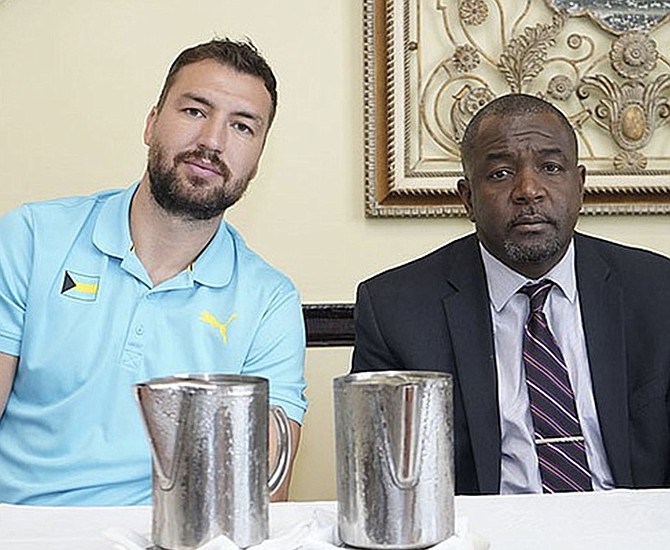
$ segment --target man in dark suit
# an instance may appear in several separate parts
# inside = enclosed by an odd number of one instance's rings
[[[476,229],[475,234],[461,238],[419,259],[377,275],[359,285],[356,306],[356,339],[352,372],[405,369],[449,372],[454,379],[454,422],[456,493],[461,494],[522,493],[548,491],[538,457],[537,421],[529,401],[524,338],[530,304],[520,288],[549,279],[551,288],[544,309],[548,324],[563,355],[581,431],[579,439],[587,460],[588,489],[670,486],[670,260],[662,256],[573,232],[583,201],[585,168],[577,164],[577,138],[562,112],[536,97],[514,94],[498,98],[479,111],[468,126],[462,142],[463,179],[458,182],[458,192]]]

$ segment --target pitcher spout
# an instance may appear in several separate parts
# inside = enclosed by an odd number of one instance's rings
[[[189,391],[184,391],[185,387],[183,381],[176,383],[174,378],[167,378],[149,382],[141,383],[134,386],[135,395],[146,431],[151,452],[154,470],[160,489],[167,491],[171,489],[176,479],[176,469],[180,452],[180,447],[184,439],[183,434],[189,423]]]
[[[380,398],[378,406],[383,418],[382,424],[384,433],[383,442],[386,452],[390,478],[397,488],[404,490],[411,489],[418,483],[420,472],[420,460],[422,443],[421,439],[422,423],[422,392],[418,384],[401,382],[397,385],[393,383],[381,388],[382,393],[386,393],[386,398]]]

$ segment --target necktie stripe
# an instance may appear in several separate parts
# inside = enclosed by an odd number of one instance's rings
[[[577,483],[573,481],[569,475],[562,470],[557,468],[551,461],[545,458],[541,458],[540,461],[541,468],[543,468],[554,476],[559,479],[567,486],[569,491],[583,491],[584,489]],[[548,488],[547,492],[565,492],[565,490],[555,489],[556,483],[551,484],[543,480],[543,488]]]
[[[575,460],[571,453],[567,452],[560,444],[558,445],[550,443],[546,445],[557,453],[562,455],[575,469],[579,470],[586,475],[591,475],[578,460]],[[566,447],[573,446],[579,446],[579,443],[568,443],[563,445]],[[583,448],[580,450],[584,450]]]
[[[575,459],[567,459],[566,456],[570,453],[564,452],[560,452],[558,449],[549,447],[541,454],[545,467],[549,467],[555,470],[562,472],[563,476],[572,480],[591,475],[580,465],[575,463]],[[561,465],[560,470],[557,466],[557,463]]]
[[[529,345],[529,350],[533,350],[533,355],[538,358],[543,358],[546,360],[543,362],[549,361],[553,361],[559,365],[563,368],[565,368],[562,357],[557,356],[543,344],[538,344],[534,347]]]
[[[538,387],[535,382],[529,382],[530,387],[540,395],[538,397],[544,398],[542,405],[541,410],[546,410],[548,409],[555,413],[564,415],[567,419],[573,423],[578,427],[578,421],[575,413],[572,408],[568,408],[569,404],[562,403],[547,392],[546,388]],[[579,435],[577,434],[568,434],[571,435]]]
[[[555,468],[549,464],[544,464],[545,468],[565,485],[563,492],[568,491],[580,491],[580,486],[573,481],[563,472]],[[543,484],[543,488],[547,488],[547,492],[555,493],[553,492],[559,492],[554,486],[544,483]]]
[[[551,349],[545,344],[546,338],[550,335],[543,335],[545,338],[545,340],[540,340],[537,336],[530,333],[526,329],[526,333],[531,341],[535,346],[534,351],[537,353],[543,353],[559,364],[564,368],[566,368],[565,365],[564,360],[562,356],[557,356],[555,351]],[[557,343],[554,342],[555,349],[558,350]]]
[[[535,406],[531,406],[531,410],[539,419],[544,421],[544,425],[540,422],[536,422],[536,435],[538,438],[559,437],[569,437],[574,436],[574,430],[571,431],[567,429],[562,425],[557,423],[554,419],[549,416],[542,410]]]
[[[518,291],[528,296],[530,300],[530,309],[523,335],[523,351],[522,355],[536,440],[555,437],[581,437],[582,433],[564,357],[542,311],[553,282],[546,280],[537,284],[524,287]],[[584,491],[591,490],[591,480],[583,441],[568,441],[559,443],[545,442],[536,445],[543,492]]]
[[[562,389],[565,395],[571,395],[571,389],[565,386],[564,381],[549,370],[531,356],[523,356],[527,361],[532,362],[539,374],[540,373],[547,379]]]

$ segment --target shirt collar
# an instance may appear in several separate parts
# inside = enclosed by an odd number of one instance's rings
[[[235,265],[237,261],[236,244],[241,238],[237,232],[222,219],[217,232],[204,250],[192,265],[193,278],[197,282],[204,285],[214,287],[222,287],[228,284],[232,277]]]
[[[127,189],[108,198],[102,206],[93,233],[93,243],[102,253],[124,260],[132,251],[132,242],[129,223],[131,202],[139,183],[139,181]],[[236,250],[235,239],[241,239],[234,229],[223,220],[216,233],[210,242],[197,259],[192,263],[191,270],[193,281],[210,287],[222,287],[229,283],[232,276],[236,258]]]
[[[129,224],[129,213],[131,200],[139,184],[139,181],[127,189],[111,196],[103,203],[96,221],[93,236],[93,243],[102,253],[119,258],[125,258],[131,249],[132,243]]]
[[[496,258],[479,242],[479,246],[485,270],[490,300],[495,310],[500,312],[507,303],[517,292],[521,287],[529,283],[535,283],[539,281],[528,278],[510,268]],[[540,279],[551,279],[571,303],[575,303],[577,295],[576,275],[574,265],[574,240],[571,240],[567,250],[562,260]]]

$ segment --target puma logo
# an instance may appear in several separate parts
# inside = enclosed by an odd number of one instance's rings
[[[224,344],[227,344],[228,337],[227,334],[227,330],[228,326],[234,319],[238,317],[237,313],[234,313],[228,317],[228,319],[223,323],[218,320],[213,314],[205,310],[200,315],[199,320],[208,324],[218,329],[221,335]]]

